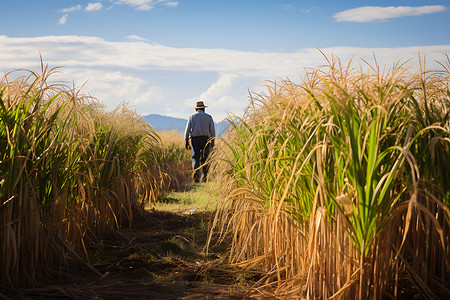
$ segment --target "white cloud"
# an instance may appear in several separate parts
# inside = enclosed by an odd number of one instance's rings
[[[132,99],[131,99],[130,103],[134,105],[153,104],[160,104],[164,102],[164,93],[162,88],[157,86],[150,86],[140,95],[138,95]]]
[[[62,25],[66,23],[68,18],[68,14],[64,14],[58,21],[58,23]]]
[[[175,1],[159,0],[118,0],[114,3],[116,4],[123,5],[128,5],[136,9],[137,10],[149,10],[153,9],[154,6],[161,5],[172,7],[175,7],[179,5],[179,2]]]
[[[215,49],[175,48],[147,42],[110,42],[97,37],[79,36],[47,36],[27,38],[13,38],[0,35],[0,71],[7,72],[15,68],[39,69],[39,52],[50,67],[63,66],[64,80],[74,80],[78,86],[87,81],[83,90],[103,101],[109,107],[114,107],[125,100],[135,106],[138,112],[166,114],[177,117],[185,117],[191,113],[193,102],[200,98],[211,104],[208,110],[219,120],[227,116],[227,112],[238,114],[248,103],[248,89],[253,92],[263,80],[274,80],[288,77],[295,81],[302,72],[304,67],[315,67],[325,63],[325,59],[317,49],[307,48],[292,52],[256,52]],[[372,62],[374,53],[380,66],[390,66],[395,61],[416,58],[418,53],[422,55],[426,54],[428,67],[433,68],[439,67],[435,60],[443,61],[443,53],[450,53],[450,45],[436,45],[432,46],[416,46],[396,48],[369,48],[333,47],[321,49],[329,58],[332,54],[346,63],[355,55],[354,63],[362,62],[359,58]],[[418,67],[417,58],[407,64]],[[137,40],[141,37],[130,36]],[[177,75],[176,81],[172,75]]]
[[[179,5],[179,2],[164,2],[161,4],[167,6],[171,7],[175,7]]]
[[[141,10],[144,11],[153,9],[153,6],[145,4],[143,5],[137,6],[136,8],[137,10]]]
[[[62,25],[66,23],[68,19],[68,13],[79,10],[82,10],[82,5],[78,5],[68,8],[64,8],[60,10],[61,12],[65,13],[58,21],[59,24]],[[90,3],[86,6],[84,10],[89,12],[93,11],[97,11],[102,9],[102,3],[98,2],[94,3]]]
[[[142,41],[148,41],[148,39],[141,37],[137,35],[128,35],[127,38],[131,40]]]
[[[221,98],[230,94],[232,88],[234,83],[240,76],[236,74],[231,74],[227,73],[229,74],[224,74],[215,82],[208,88],[208,90],[202,93],[199,98],[203,100],[208,102],[208,98],[211,102],[214,101],[220,101]]]
[[[63,74],[58,75],[61,81],[66,80],[69,76],[78,87],[83,86],[83,92],[92,96],[104,102],[111,109],[119,105],[124,101],[134,106],[143,109],[146,105],[148,110],[154,110],[153,106],[164,102],[164,95],[163,91],[160,87],[151,85],[144,79],[125,74],[120,71],[114,71],[110,72],[96,69],[75,68],[65,69]]]
[[[153,5],[154,1],[152,0],[119,0],[115,3],[117,4],[128,5],[138,10],[149,10],[153,8]]]
[[[218,121],[222,120],[231,114],[242,111],[248,105],[247,101],[243,101],[247,98],[247,92],[249,81],[239,75],[230,73],[227,73],[220,76],[220,78],[209,87],[205,92],[201,93],[199,97],[190,99],[185,102],[186,106],[190,105],[192,106],[197,100],[203,100],[208,107],[208,111],[212,113],[213,117]]]
[[[334,18],[338,21],[361,22],[367,22],[383,20],[407,16],[414,16],[435,13],[439,12],[446,11],[446,7],[441,5],[427,5],[429,6],[414,7],[400,6],[394,7],[396,6],[382,7],[368,6],[351,9],[340,12],[334,15]]]
[[[272,52],[257,52],[215,49],[177,48],[146,42],[142,43],[126,42],[110,42],[98,37],[78,36],[48,36],[25,38],[12,38],[5,36],[0,36],[0,67],[22,67],[16,64],[27,64],[34,60],[34,55],[40,51],[45,59],[50,59],[52,64],[68,67],[78,66],[91,67],[125,68],[143,70],[157,70],[213,71],[223,74],[230,73],[243,76],[251,76],[269,79],[279,76],[294,76],[300,72],[304,66],[316,66],[324,63],[324,58],[318,50],[313,48],[307,48],[288,53]],[[390,63],[395,59],[405,59],[417,57],[418,51],[428,55],[428,61],[439,58],[443,52],[450,52],[450,45],[437,45],[433,46],[416,46],[397,48],[371,48],[335,47],[320,49],[329,56],[332,52],[343,60],[349,60],[353,55],[370,61],[375,53],[380,64]]]
[[[101,10],[103,6],[102,7],[102,3],[98,2],[94,3],[90,3],[86,6],[85,11],[96,11]]]
[[[77,5],[69,8],[65,8],[61,9],[61,12],[66,13],[78,10],[81,10],[82,8],[82,6],[81,5]]]

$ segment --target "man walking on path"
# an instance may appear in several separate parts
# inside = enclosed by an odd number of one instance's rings
[[[186,149],[190,149],[189,143],[189,139],[191,139],[192,149],[192,164],[194,172],[193,179],[194,177],[195,182],[199,182],[201,177],[201,171],[200,167],[202,167],[203,175],[203,181],[206,181],[209,166],[206,162],[210,151],[214,144],[215,131],[215,127],[213,119],[210,115],[205,113],[205,107],[203,101],[198,101],[195,108],[196,112],[190,116],[186,126],[185,133]]]

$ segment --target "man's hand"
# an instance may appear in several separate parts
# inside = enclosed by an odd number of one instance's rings
[[[191,148],[189,144],[189,142],[190,141],[186,140],[185,148],[188,150],[192,149]]]

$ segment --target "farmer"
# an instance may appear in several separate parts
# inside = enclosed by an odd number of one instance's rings
[[[191,139],[192,151],[192,164],[194,172],[193,179],[194,177],[195,182],[199,182],[201,177],[201,169],[203,172],[203,176],[202,180],[206,182],[209,166],[206,162],[211,149],[214,145],[215,127],[213,119],[210,115],[205,113],[205,106],[203,101],[198,101],[195,108],[196,112],[190,116],[186,126],[185,133],[186,149],[190,150],[189,139]]]

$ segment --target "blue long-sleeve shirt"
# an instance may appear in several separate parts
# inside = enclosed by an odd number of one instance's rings
[[[189,117],[186,127],[185,132],[185,140],[188,140],[189,138],[201,136],[215,137],[215,127],[213,119],[211,116],[203,111],[200,110],[195,113]]]

